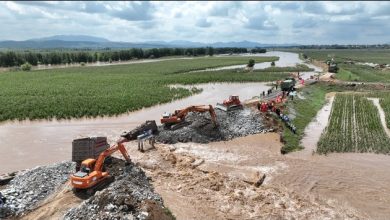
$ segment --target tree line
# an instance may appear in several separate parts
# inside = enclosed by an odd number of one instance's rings
[[[79,63],[105,62],[124,61],[135,59],[157,58],[169,56],[202,56],[218,54],[246,53],[248,52],[247,48],[221,48],[206,47],[202,48],[164,48],[142,49],[135,48],[123,50],[98,50],[94,51],[90,50],[63,50],[41,51],[28,50],[26,51],[0,51],[0,67],[11,67],[20,66],[23,64],[28,63],[34,66],[39,64],[48,65]]]

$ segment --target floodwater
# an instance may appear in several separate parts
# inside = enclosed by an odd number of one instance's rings
[[[236,55],[243,56],[257,56],[262,57],[275,56],[279,57],[279,61],[275,61],[275,66],[278,67],[292,67],[297,65],[298,64],[304,64],[308,66],[309,68],[313,68],[315,70],[313,71],[305,72],[301,72],[301,77],[306,80],[306,79],[310,78],[310,76],[322,71],[322,69],[316,66],[311,64],[305,63],[299,58],[299,54],[287,52],[275,51],[268,51],[268,52],[260,54],[252,54],[248,53],[244,54],[238,54]],[[229,66],[216,68],[212,68],[204,70],[192,71],[194,72],[198,72],[210,70],[219,70],[230,69],[245,68],[246,65],[232,65],[234,66]],[[270,67],[271,67],[271,62],[262,62],[264,63],[259,63],[255,64],[254,69],[264,69]],[[220,55],[223,56],[229,56],[227,55]]]
[[[318,111],[316,116],[315,117],[306,127],[304,132],[304,136],[301,141],[301,143],[304,148],[304,149],[298,152],[291,153],[290,155],[297,156],[303,156],[307,157],[311,155],[316,151],[317,145],[318,142],[324,130],[328,124],[329,119],[334,99],[334,94],[332,94],[327,96],[327,103]]]
[[[0,168],[0,173],[8,172],[56,162],[71,159],[71,143],[73,139],[90,136],[107,136],[111,143],[115,141],[123,131],[130,130],[147,120],[156,120],[158,123],[162,113],[167,112],[171,112],[177,109],[184,108],[190,105],[215,104],[227,98],[233,93],[238,94],[242,100],[249,99],[270,88],[266,83],[220,83],[216,84],[200,84],[195,86],[204,90],[201,93],[179,100],[174,101],[170,103],[159,105],[114,117],[107,117],[90,119],[54,120],[50,121],[46,120],[34,121],[27,120],[18,122],[4,122],[0,124],[0,151],[3,152],[0,156],[1,165]]]

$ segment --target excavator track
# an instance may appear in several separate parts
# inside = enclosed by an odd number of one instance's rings
[[[108,176],[92,187],[87,189],[81,189],[73,188],[73,191],[77,197],[84,199],[87,199],[92,196],[98,191],[100,191],[104,189],[112,183],[115,179],[113,176]]]

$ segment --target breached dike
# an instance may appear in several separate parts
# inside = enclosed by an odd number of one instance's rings
[[[218,126],[215,128],[208,114],[190,113],[185,120],[189,125],[176,130],[167,130],[160,126],[160,132],[156,139],[159,142],[167,144],[174,144],[180,142],[184,143],[188,142],[203,143],[207,143],[215,141],[224,141],[233,139],[233,138],[245,136],[253,134],[268,132],[272,130],[264,125],[262,116],[261,116],[259,111],[250,109],[238,110],[227,112],[225,112],[218,109],[216,111]]]

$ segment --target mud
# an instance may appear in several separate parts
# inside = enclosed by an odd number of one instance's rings
[[[306,127],[304,131],[304,135],[301,141],[301,143],[304,148],[304,149],[298,152],[294,152],[289,155],[298,156],[302,156],[307,157],[311,156],[315,152],[317,148],[317,144],[323,132],[328,124],[328,122],[330,115],[334,98],[334,94],[328,94],[327,97],[327,103],[320,109],[315,117]]]
[[[217,127],[213,124],[208,113],[190,113],[185,120],[189,125],[179,129],[175,130],[164,129],[161,125],[159,129],[160,131],[156,139],[158,141],[164,143],[173,144],[179,142],[183,142],[208,143],[214,141],[230,140],[231,139],[252,134],[268,132],[270,129],[265,127],[259,111],[246,108],[245,109],[226,112],[216,109],[217,123]]]

